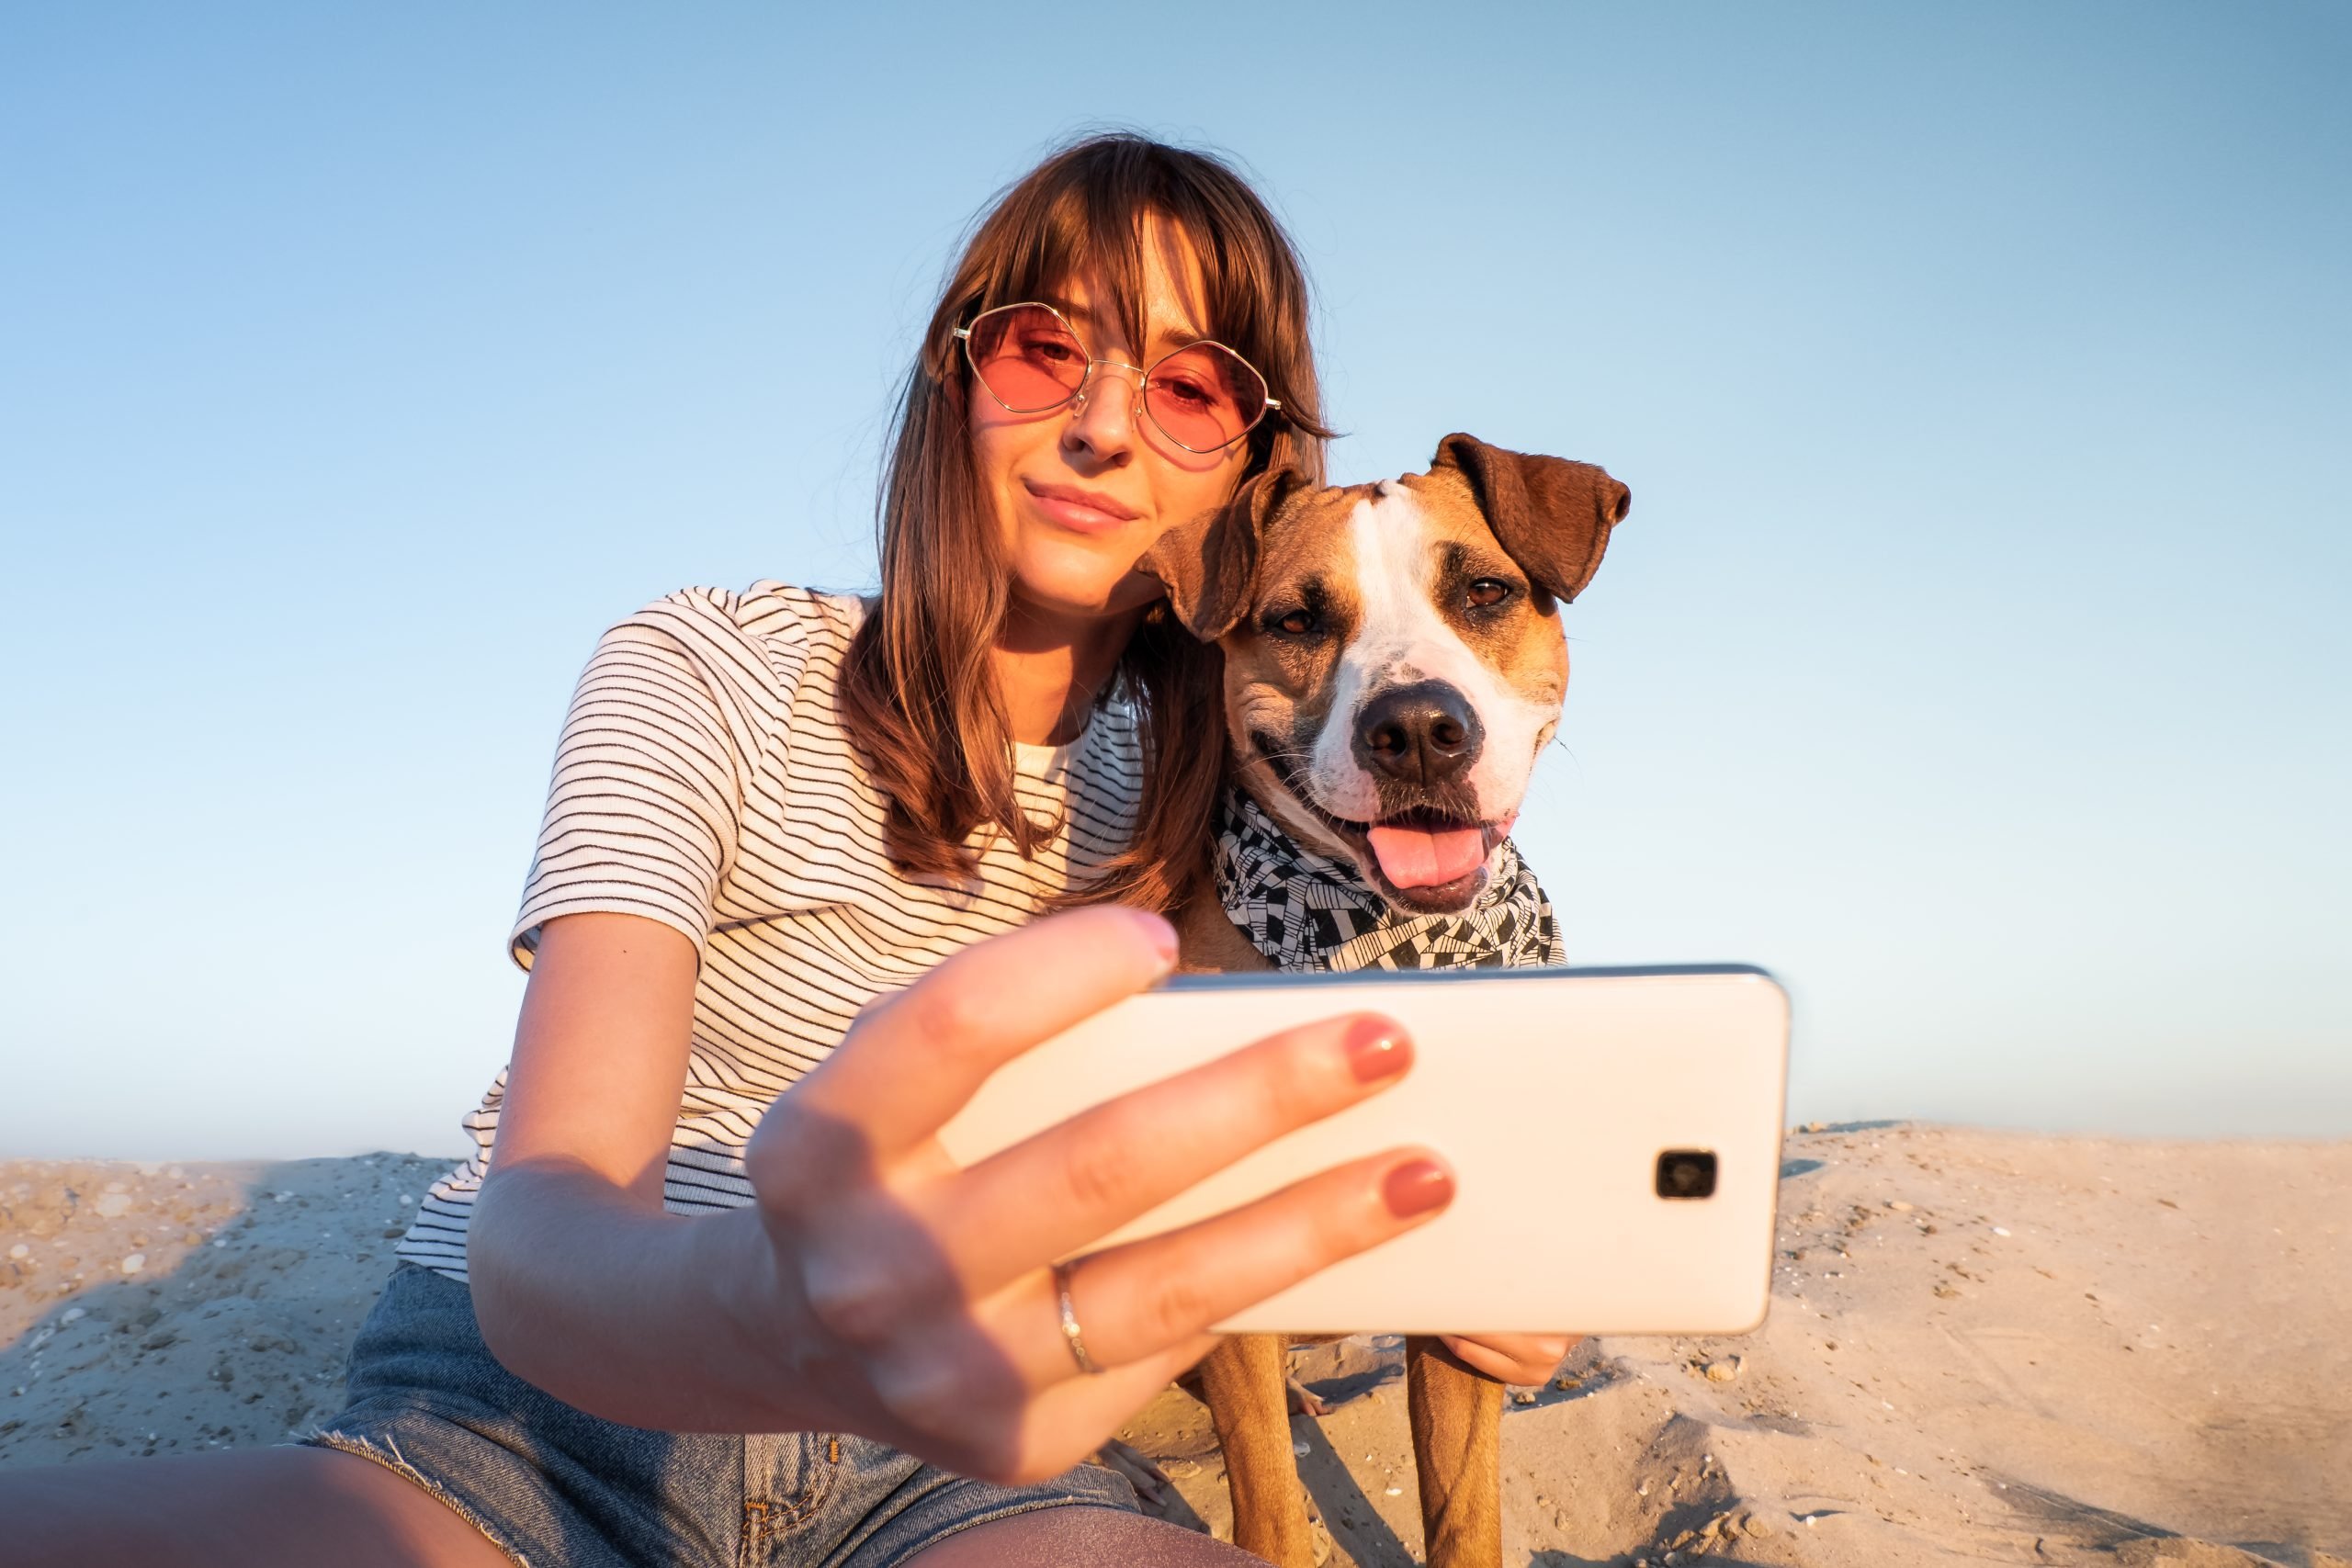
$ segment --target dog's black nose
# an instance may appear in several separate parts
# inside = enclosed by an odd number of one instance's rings
[[[1475,761],[1483,740],[1483,727],[1473,706],[1459,690],[1445,682],[1426,681],[1382,692],[1360,710],[1353,750],[1358,762],[1375,776],[1433,786]]]

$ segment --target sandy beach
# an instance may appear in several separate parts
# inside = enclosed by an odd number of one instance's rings
[[[1514,1393],[1503,1431],[1506,1561],[1557,1568],[1582,1563],[1851,1565],[1965,1562],[2328,1565],[2352,1556],[2352,1144],[2177,1143],[2051,1137],[1904,1123],[1857,1123],[1794,1132],[1785,1145],[1775,1299],[1765,1327],[1741,1339],[1589,1339],[1552,1384]],[[6,1163],[0,1177],[0,1465],[78,1462],[272,1443],[337,1407],[342,1355],[438,1161],[382,1154],[360,1158],[240,1164]],[[1297,1353],[1296,1371],[1331,1408],[1293,1419],[1303,1474],[1342,1565],[1416,1562],[1419,1540],[1396,1346],[1362,1339]],[[1223,1532],[1227,1517],[1216,1452],[1201,1406],[1172,1388],[1130,1423],[1125,1439],[1168,1480],[1163,1512]],[[1573,1213],[1562,1210],[1560,1245],[1577,1245]]]

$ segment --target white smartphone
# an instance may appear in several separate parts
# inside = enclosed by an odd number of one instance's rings
[[[1745,965],[1634,968],[1532,968],[1304,976],[1182,976],[1128,999],[1035,1048],[999,1071],[940,1134],[948,1154],[967,1166],[1091,1106],[1290,1026],[1344,1012],[1375,1010],[1402,1021],[1416,1043],[1415,1066],[1401,1084],[1253,1152],[1086,1249],[1172,1229],[1231,1208],[1340,1162],[1403,1144],[1440,1150],[1457,1175],[1456,1199],[1440,1219],[1320,1272],[1216,1325],[1225,1332],[1739,1334],[1760,1324],[1770,1298],[1790,1016],[1787,995],[1766,971]]]

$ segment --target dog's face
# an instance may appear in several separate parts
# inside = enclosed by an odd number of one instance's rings
[[[1558,604],[1585,586],[1630,498],[1624,487],[1590,466],[1511,453],[1453,435],[1429,472],[1375,485],[1315,490],[1290,475],[1261,476],[1222,518],[1158,558],[1180,617],[1224,649],[1226,713],[1238,780],[1304,848],[1355,865],[1366,883],[1402,910],[1436,913],[1467,908],[1486,886],[1495,853],[1514,821],[1537,754],[1557,728],[1568,671]]]
[[[1430,475],[1304,496],[1282,513],[1262,542],[1253,605],[1224,639],[1226,710],[1239,779],[1303,846],[1356,864],[1368,883],[1396,905],[1419,910],[1462,908],[1478,895],[1491,857],[1515,818],[1537,751],[1555,731],[1568,670],[1557,605],[1500,546],[1460,475]]]

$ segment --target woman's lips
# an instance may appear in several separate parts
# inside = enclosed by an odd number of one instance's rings
[[[1065,527],[1082,532],[1105,532],[1118,528],[1140,514],[1106,495],[1073,487],[1036,483],[1023,479],[1023,483],[1045,517]]]

